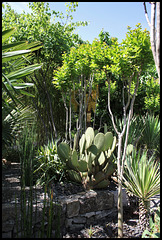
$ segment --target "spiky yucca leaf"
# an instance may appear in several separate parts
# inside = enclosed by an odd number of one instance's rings
[[[139,216],[140,218],[141,226],[142,230],[146,228],[148,224],[149,206],[149,204],[151,197],[155,196],[155,195],[160,193],[160,175],[159,166],[157,162],[155,162],[155,158],[153,155],[152,157],[148,159],[147,156],[147,150],[143,151],[141,155],[140,149],[138,154],[136,150],[133,150],[132,154],[126,157],[126,161],[125,166],[123,180],[123,185],[126,190],[139,198],[140,208],[139,207],[140,212]]]

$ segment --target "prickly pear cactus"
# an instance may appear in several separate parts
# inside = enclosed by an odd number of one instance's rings
[[[99,132],[95,136],[94,128],[88,127],[86,131],[82,136],[79,142],[79,150],[77,151],[74,146],[73,149],[70,149],[69,145],[63,142],[58,146],[58,154],[60,158],[66,162],[67,169],[70,179],[74,181],[82,183],[85,189],[93,189],[104,188],[108,186],[110,182],[109,183],[109,178],[116,169],[116,164],[112,160],[112,154],[116,146],[116,137],[110,132],[105,132],[105,134]],[[75,146],[75,141],[74,144]]]

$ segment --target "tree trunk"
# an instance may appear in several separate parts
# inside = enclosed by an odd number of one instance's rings
[[[64,104],[64,105],[66,112],[66,127],[65,138],[67,142],[68,134],[68,108],[66,102],[66,96],[65,94],[65,98],[62,92],[62,97]]]
[[[157,26],[156,31],[157,29],[156,42],[156,65],[159,78],[159,84],[160,82],[160,2],[155,3],[157,4]]]
[[[157,71],[159,78],[159,84],[160,82],[160,2],[150,2],[151,4],[151,21],[150,23],[147,11],[145,1],[144,3],[144,7],[146,19],[150,28],[150,37],[151,47]],[[157,23],[157,28],[155,28],[155,14],[156,16]],[[157,16],[156,13],[156,8],[157,10]]]
[[[141,199],[140,198],[139,205],[139,220],[140,226],[142,231],[147,230],[145,229],[149,230],[149,215],[150,205],[150,201],[144,201]]]
[[[70,144],[70,148],[72,148],[72,143],[71,130],[71,113],[72,115],[71,106],[71,88],[70,91],[70,95],[69,108],[69,136]]]
[[[126,111],[130,103],[130,97],[128,97],[128,100],[126,105],[125,106],[124,97],[124,92],[125,86],[123,86],[123,106],[124,120],[124,124],[123,128],[121,132],[118,132],[114,121],[114,117],[111,110],[110,105],[110,80],[111,79],[107,78],[108,82],[108,108],[114,128],[118,136],[118,149],[117,160],[118,180],[118,238],[122,238],[123,236],[123,209],[122,190],[122,183],[124,164],[125,159],[127,144],[129,131],[130,123],[131,119],[133,115],[133,108],[136,95],[138,89],[139,81],[139,77],[141,73],[141,71],[140,71],[137,77],[137,80],[135,88],[131,102],[128,118],[127,123],[126,122]],[[123,153],[123,155],[122,152],[122,139],[126,129],[126,125],[127,127],[127,128],[124,146]],[[134,72],[130,78],[129,85],[129,89],[130,91],[130,86]],[[121,155],[122,155],[122,159],[121,160]],[[129,90],[128,93],[129,94],[130,94]]]
[[[118,167],[118,238],[122,238],[123,236],[123,209],[122,192],[122,187],[121,170],[121,154],[122,140],[122,136],[120,133],[118,136],[118,155],[117,159]]]

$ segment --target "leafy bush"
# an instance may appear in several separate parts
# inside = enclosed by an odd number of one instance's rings
[[[145,109],[150,110],[148,111],[152,113],[156,113],[156,114],[160,112],[160,84],[158,83],[158,79],[155,80],[153,77],[149,79],[146,83],[146,95],[144,99],[145,107]]]
[[[36,159],[36,163],[34,172],[34,176],[37,176],[37,184],[41,184],[44,185],[44,184],[53,180],[56,181],[61,181],[61,179],[65,177],[65,165],[60,159],[57,154],[57,142],[55,142],[52,140],[53,141],[49,141],[47,145],[41,146],[37,153]]]

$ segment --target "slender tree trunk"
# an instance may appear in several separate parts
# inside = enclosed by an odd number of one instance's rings
[[[71,106],[71,88],[70,91],[70,95],[69,108],[69,137],[70,143],[70,147],[72,147],[72,143],[71,130],[71,113],[72,115]]]
[[[79,113],[79,130],[81,131],[81,135],[82,135],[83,129],[83,76],[81,73],[81,85],[80,92],[79,96],[80,94],[79,98],[80,96],[79,103],[79,108],[80,106]]]
[[[153,2],[151,4],[151,23],[150,36],[151,46],[154,59],[156,65],[156,36],[155,21],[155,16],[156,8],[156,4],[157,3]]]
[[[157,26],[156,30],[157,28],[157,33],[156,38],[157,36],[156,41],[156,62],[157,70],[159,78],[159,84],[160,82],[160,2],[155,3],[157,4]]]
[[[84,131],[86,131],[87,125],[87,109],[88,103],[86,97],[87,84],[86,77],[84,77],[84,121],[85,127]]]
[[[64,104],[64,105],[66,112],[66,127],[65,138],[67,142],[68,134],[68,108],[66,103],[66,99],[65,101],[66,97],[66,94],[65,97],[64,96],[62,92],[62,97]]]
[[[159,84],[160,82],[160,2],[150,2],[151,4],[151,22],[149,19],[147,11],[145,1],[144,3],[144,7],[146,19],[150,28],[150,37],[151,47],[153,55],[154,60],[156,67],[159,78]],[[156,20],[157,28],[155,28],[155,17],[157,17]],[[157,16],[156,13],[156,9],[157,11]]]
[[[78,143],[80,132],[81,130],[81,136],[82,134],[82,124],[83,108],[83,78],[82,73],[79,79],[79,83],[81,80],[81,86],[79,90],[79,114],[76,125],[77,130],[76,139],[76,148],[78,147]]]
[[[123,86],[123,106],[124,120],[124,124],[123,128],[121,132],[118,132],[114,121],[114,117],[111,110],[110,105],[110,80],[111,79],[107,78],[108,82],[108,108],[114,128],[118,136],[118,145],[117,164],[118,184],[118,238],[122,238],[123,236],[123,209],[122,190],[122,184],[123,174],[124,164],[126,152],[128,138],[129,132],[130,122],[133,115],[133,108],[136,95],[138,89],[139,81],[139,77],[141,73],[141,71],[140,71],[137,77],[137,80],[135,88],[131,102],[128,118],[127,123],[126,120],[126,111],[130,103],[130,95],[128,98],[127,103],[125,106],[124,97],[124,92],[125,86]],[[124,146],[123,153],[122,152],[122,140],[124,133],[125,135],[126,125],[127,127],[127,128]],[[130,78],[129,84],[128,96],[130,93],[130,85],[134,74],[134,72]],[[122,159],[121,157],[122,155]]]
[[[95,126],[95,122],[96,112],[96,108],[98,96],[98,86],[97,84],[96,91],[96,95],[95,104],[94,115],[93,128],[94,130]]]
[[[122,187],[121,170],[121,154],[122,140],[122,136],[120,133],[118,136],[118,155],[117,159],[118,169],[118,237],[121,238],[123,237],[123,209],[122,192]]]

